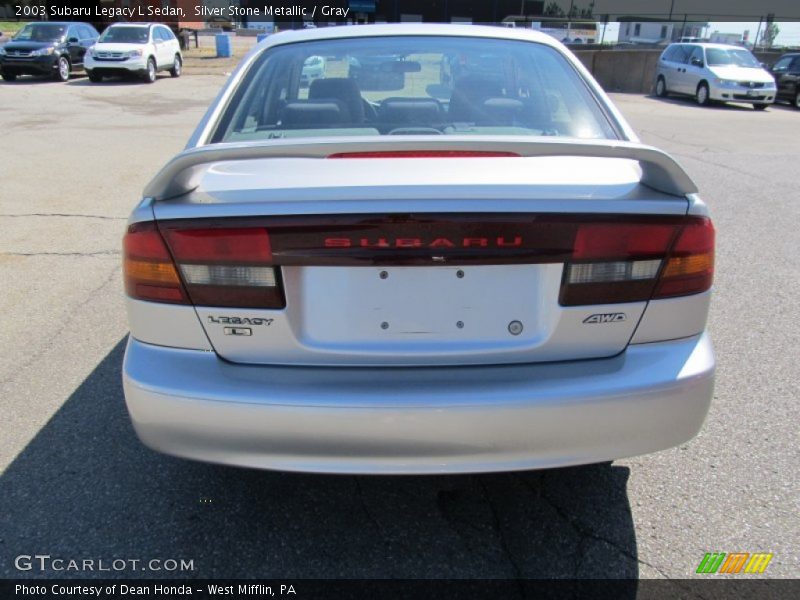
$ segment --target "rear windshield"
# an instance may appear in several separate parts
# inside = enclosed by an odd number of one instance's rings
[[[278,46],[264,52],[246,74],[212,137],[212,143],[290,137],[396,135],[521,135],[613,139],[617,136],[595,97],[573,67],[558,51],[541,43],[458,37],[403,36],[348,39],[307,42]]]
[[[748,50],[742,49],[730,49],[706,48],[706,54],[707,64],[710,66],[725,66],[730,65],[748,67],[761,67],[760,63]]]
[[[149,35],[149,29],[145,27],[130,27],[119,26],[108,28],[97,41],[105,43],[124,43],[143,44],[147,43]]]

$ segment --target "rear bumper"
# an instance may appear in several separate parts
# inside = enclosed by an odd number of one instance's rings
[[[670,448],[694,437],[703,423],[712,397],[715,361],[709,337],[705,334],[681,340],[632,346],[614,358],[549,364],[445,368],[323,368],[248,366],[226,363],[210,352],[164,348],[129,339],[123,370],[125,397],[136,432],[145,444],[164,453],[215,463],[282,470],[339,473],[430,473],[502,471],[552,467],[605,461]]]

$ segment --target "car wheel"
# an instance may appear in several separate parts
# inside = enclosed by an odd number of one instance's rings
[[[170,75],[175,78],[180,77],[182,70],[182,60],[180,55],[176,54],[174,59],[174,63],[172,68],[170,71]]]
[[[12,82],[16,80],[17,76],[17,74],[16,73],[8,72],[4,71],[3,73],[2,71],[2,78],[6,81]]]
[[[708,106],[710,103],[709,90],[708,86],[705,82],[701,82],[698,86],[696,92],[696,101],[698,105],[703,106]]]
[[[93,82],[98,83],[103,81],[103,76],[100,74],[94,71],[88,71],[87,74],[90,81]]]
[[[148,59],[146,71],[144,77],[144,81],[147,83],[154,83],[157,77],[157,73],[155,60],[152,57]]]
[[[666,86],[665,80],[663,77],[659,76],[656,83],[656,88],[655,88],[657,96],[662,98],[667,97],[668,93]]]
[[[753,104],[753,108],[756,110],[760,110],[761,111],[766,110],[766,109],[768,105],[766,104]]]
[[[62,56],[58,60],[57,67],[57,71],[55,75],[56,79],[59,81],[65,82],[69,80],[70,74],[70,64],[67,58]]]
[[[800,109],[800,91],[798,91],[795,96],[794,99],[794,107],[798,109]]]

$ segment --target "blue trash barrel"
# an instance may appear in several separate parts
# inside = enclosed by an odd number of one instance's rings
[[[218,58],[227,58],[232,56],[232,52],[231,41],[230,36],[226,34],[218,34],[215,36],[216,52]]]
[[[259,43],[261,42],[269,36],[269,34],[265,33],[261,33],[257,35],[257,42]]]

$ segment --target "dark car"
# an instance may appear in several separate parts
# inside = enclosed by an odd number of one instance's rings
[[[783,54],[770,69],[771,74],[774,76],[777,88],[777,95],[776,99],[779,101],[787,101],[793,104],[796,108],[800,109],[800,52]]]
[[[0,48],[0,73],[5,81],[14,81],[20,74],[36,75],[53,77],[61,81],[67,81],[72,71],[83,68],[84,54],[97,40],[99,34],[91,24],[76,22],[51,22],[34,22],[26,24],[11,41]]]

